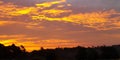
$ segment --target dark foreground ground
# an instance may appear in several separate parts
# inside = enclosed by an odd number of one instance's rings
[[[90,47],[87,48],[79,46],[78,47],[68,48],[63,48],[49,49],[45,49],[41,47],[41,49],[39,50],[35,50],[31,52],[27,52],[24,47],[25,46],[21,46],[19,47],[14,44],[13,44],[9,46],[5,46],[2,44],[0,44],[0,60],[120,60],[119,57],[120,59],[120,45],[106,46]]]
[[[38,59],[0,59],[1,60],[40,60]],[[120,60],[120,59],[95,59],[98,60]],[[82,59],[85,60],[87,59]],[[90,59],[89,58],[89,60],[90,60]]]

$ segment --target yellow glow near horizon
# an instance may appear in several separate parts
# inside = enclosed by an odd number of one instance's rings
[[[65,47],[73,47],[79,45],[79,43],[74,43],[77,41],[71,40],[58,40],[60,39],[52,40],[54,39],[50,40],[52,39],[48,40],[41,40],[36,43],[30,41],[22,42],[17,41],[17,37],[16,39],[12,39],[0,40],[0,43],[6,45],[4,46],[8,46],[12,44],[16,44],[16,46],[20,46],[23,45],[26,49],[26,50],[30,52],[34,50],[38,50],[42,47],[46,49],[50,48],[51,49],[57,48],[58,47],[62,47],[60,48]],[[53,41],[54,41],[54,42],[53,43]],[[72,42],[72,43],[71,44],[71,42]],[[38,43],[39,43],[39,44],[38,45]],[[81,45],[82,45],[82,44],[81,43]]]
[[[0,43],[6,45],[4,46],[8,46],[12,44],[18,42],[14,39],[7,39],[5,40],[0,40]]]

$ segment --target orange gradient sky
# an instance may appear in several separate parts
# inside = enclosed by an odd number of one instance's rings
[[[107,45],[111,45],[120,44],[120,10],[119,6],[120,6],[119,2],[120,2],[119,0],[23,0],[25,1],[19,0],[0,0],[0,43],[4,44],[7,46],[13,44],[13,43],[17,45],[17,46],[24,45],[28,52],[29,51],[36,50],[40,49],[40,47],[48,48],[65,47],[73,47],[78,46],[78,45],[87,47],[90,46]]]

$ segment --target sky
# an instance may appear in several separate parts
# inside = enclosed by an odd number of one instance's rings
[[[87,47],[94,46],[109,45],[113,45],[120,44],[120,3],[119,5],[120,0],[0,0],[0,43],[4,44],[6,46],[13,44],[16,44],[17,46],[24,45],[28,52],[29,51],[36,50],[40,49],[40,47],[48,48],[52,48],[61,47],[61,48],[65,47],[69,47],[82,46]]]

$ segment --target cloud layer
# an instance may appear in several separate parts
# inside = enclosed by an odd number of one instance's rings
[[[34,49],[38,49],[41,47],[49,48],[62,47],[71,47],[80,45],[83,46],[90,46],[105,45],[103,44],[109,45],[118,44],[120,43],[119,38],[120,40],[120,30],[119,32],[120,26],[120,18],[119,1],[109,0],[78,0],[54,0],[48,1],[50,0],[24,0],[24,4],[22,0],[1,0],[0,3],[0,43],[2,43],[6,45],[10,45],[10,44],[14,43],[18,45],[23,45],[30,51]]]

